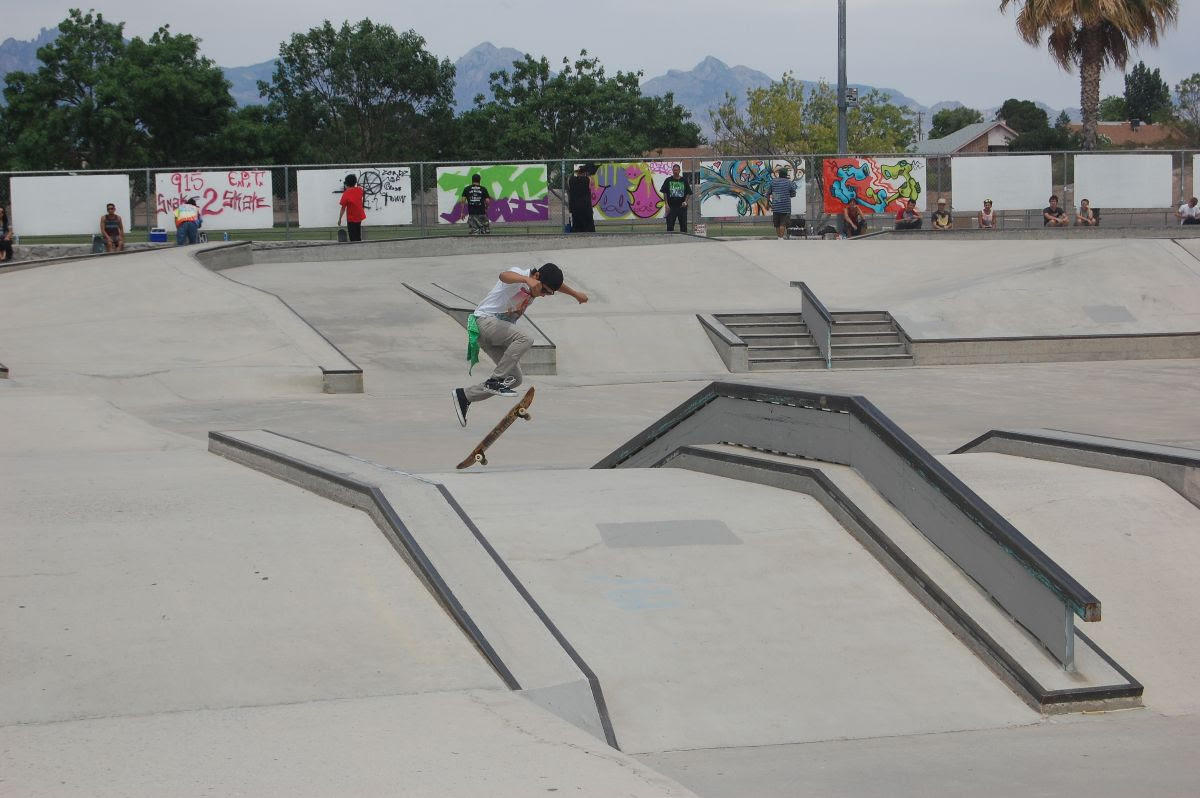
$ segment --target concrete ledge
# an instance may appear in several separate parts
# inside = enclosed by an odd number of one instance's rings
[[[617,744],[598,679],[443,485],[289,437],[262,431],[209,432],[209,451],[369,514],[400,555],[464,632],[510,689],[617,748]]]
[[[746,373],[750,371],[748,359],[748,348],[744,341],[727,327],[712,314],[697,314],[697,318],[726,367],[731,373]]]
[[[1050,229],[1039,227],[989,230],[969,229],[956,229],[945,231],[923,230],[883,230],[878,232],[900,239],[923,240],[1036,240],[1081,239],[1099,240],[1108,239],[1187,239],[1200,238],[1200,231],[1194,226],[1184,227],[1176,225],[1158,228],[1148,227],[1118,226],[1107,224],[1099,228],[1071,227]]]
[[[915,596],[1032,707],[1046,713],[1089,711],[1101,707],[1112,709],[1140,706],[1144,687],[1077,629],[1076,671],[1069,675],[1049,665],[1039,643],[996,606],[937,549],[916,535],[893,538],[886,529],[886,521],[876,522],[819,464],[795,462],[751,451],[733,451],[731,447],[702,447],[684,446],[670,454],[657,466],[683,468],[803,493],[816,499]],[[936,571],[922,567],[921,562],[932,563]]]
[[[1172,488],[1196,507],[1200,508],[1200,450],[1146,443],[1049,429],[1021,430],[993,429],[955,450],[953,454],[973,452],[991,452],[1152,477]]]
[[[557,373],[557,359],[556,346],[542,330],[525,314],[517,321],[517,327],[533,339],[534,345],[521,361],[522,372],[533,375],[553,375]],[[406,288],[456,321],[465,329],[470,316],[478,305],[436,283],[418,284],[401,283]]]
[[[1107,334],[945,339],[913,339],[896,323],[902,338],[918,365],[943,365],[1123,360],[1200,358],[1200,332]]]

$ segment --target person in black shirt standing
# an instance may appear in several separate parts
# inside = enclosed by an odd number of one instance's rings
[[[472,183],[463,190],[462,197],[467,206],[469,234],[490,234],[490,224],[487,214],[487,207],[491,198],[487,188],[481,185],[481,176],[477,173],[472,176]]]
[[[672,175],[663,182],[660,192],[667,202],[666,218],[667,232],[674,232],[676,219],[679,221],[680,232],[687,233],[687,206],[692,192],[689,182],[681,176],[680,166],[676,163],[672,168]]]
[[[586,166],[582,164],[577,167],[576,172],[569,180],[567,189],[568,201],[568,209],[572,218],[572,231],[577,233],[584,232],[595,232],[591,190],[591,185]]]

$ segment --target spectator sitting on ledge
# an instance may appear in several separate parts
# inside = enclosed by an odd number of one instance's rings
[[[1043,226],[1063,227],[1069,225],[1069,220],[1065,210],[1059,206],[1059,199],[1057,195],[1051,195],[1049,199],[1049,205],[1043,209]]]
[[[1182,204],[1177,211],[1176,215],[1181,221],[1181,225],[1195,225],[1200,224],[1200,206],[1196,197],[1192,196],[1188,203]]]
[[[899,230],[911,230],[920,229],[922,224],[922,217],[916,207],[916,201],[910,198],[906,202],[905,207],[896,214],[894,229]]]
[[[953,229],[953,219],[951,214],[947,209],[947,201],[944,197],[937,200],[937,209],[934,213],[932,219],[932,225],[935,230],[944,231]]]
[[[1081,200],[1080,208],[1076,216],[1076,224],[1084,226],[1099,226],[1099,219],[1090,206],[1090,201],[1086,198]]]

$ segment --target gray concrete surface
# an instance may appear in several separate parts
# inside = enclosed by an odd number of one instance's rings
[[[609,547],[584,510],[603,510],[609,523],[666,523],[706,517],[743,538],[807,516],[794,499],[707,485],[699,491],[645,481],[618,492],[597,490],[584,469],[714,378],[729,378],[694,315],[800,302],[789,280],[805,279],[832,309],[888,309],[926,327],[974,334],[1195,328],[1200,304],[1196,242],[754,242],[612,246],[600,240],[586,248],[490,253],[245,266],[229,275],[277,292],[365,369],[364,395],[326,396],[302,331],[181,252],[123,255],[0,273],[0,359],[12,372],[0,385],[2,408],[0,564],[0,795],[383,794],[492,794],[691,795],[739,795],[1123,794],[1195,795],[1197,722],[1194,634],[1195,509],[1162,485],[1125,475],[1042,471],[1053,463],[948,460],[957,474],[1105,598],[1105,621],[1086,630],[1146,684],[1146,710],[1047,722],[1029,712],[966,651],[892,582],[855,579],[874,570],[827,519],[810,524],[829,568],[803,595],[833,584],[890,602],[880,618],[841,616],[854,636],[817,624],[828,645],[812,667],[846,692],[850,673],[867,686],[844,705],[810,695],[829,715],[805,716],[769,700],[783,665],[744,654],[777,649],[797,662],[804,635],[778,636],[744,614],[748,602],[763,602],[763,619],[793,618],[779,591],[799,544]],[[489,473],[446,476],[489,499],[477,507],[556,604],[556,618],[584,631],[624,690],[619,710],[644,767],[502,687],[365,516],[204,452],[209,429],[271,429],[411,472],[446,473],[506,408],[496,400],[474,406],[465,431],[453,420],[447,390],[466,381],[460,328],[399,286],[435,273],[474,295],[505,265],[553,260],[594,300],[581,307],[560,296],[534,308],[571,372],[539,378],[533,419],[496,443]],[[750,382],[863,393],[932,452],[948,452],[992,427],[1050,427],[1170,445],[1200,447],[1200,381],[1195,360],[877,369],[746,376]],[[915,689],[876,708],[864,700],[908,670]],[[689,605],[639,611],[617,605],[658,597],[687,598]],[[629,579],[683,573],[668,595]],[[662,753],[694,738],[728,748]],[[701,654],[739,678],[700,670]],[[687,683],[676,684],[667,669],[686,665]],[[747,560],[720,558],[732,547],[751,552]],[[938,673],[960,688],[933,691]],[[547,497],[541,483],[570,490]],[[656,627],[656,612],[680,627]]]

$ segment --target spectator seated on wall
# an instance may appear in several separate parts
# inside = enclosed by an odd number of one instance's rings
[[[7,210],[3,205],[0,205],[0,263],[12,261],[14,256],[12,243],[13,237],[13,231]]]
[[[866,222],[860,207],[853,202],[845,206],[843,213],[843,219],[844,235],[848,238],[858,237],[866,232]]]
[[[1059,199],[1057,195],[1051,195],[1049,199],[1049,205],[1043,209],[1043,225],[1049,227],[1065,227],[1070,223],[1066,211],[1059,204]]]
[[[125,246],[125,236],[124,225],[122,217],[116,213],[116,205],[109,202],[106,207],[106,214],[100,217],[100,233],[104,243],[106,252],[116,252],[123,251]]]
[[[983,208],[977,215],[977,221],[980,229],[986,229],[991,230],[996,228],[996,220],[995,213],[993,209],[993,201],[990,199],[984,199]]]
[[[920,229],[922,225],[922,217],[916,206],[916,201],[910,198],[906,202],[905,207],[898,212],[895,218],[895,230],[911,230]]]
[[[935,230],[946,231],[953,229],[953,219],[951,214],[948,210],[947,200],[944,197],[937,200],[937,208],[934,213],[932,219],[932,226]]]
[[[1081,200],[1079,210],[1076,216],[1076,225],[1083,226],[1099,226],[1099,213],[1090,207],[1090,201],[1086,198]]]
[[[1200,206],[1196,197],[1192,196],[1188,202],[1181,205],[1175,214],[1180,220],[1181,225],[1195,225],[1200,224]]]

